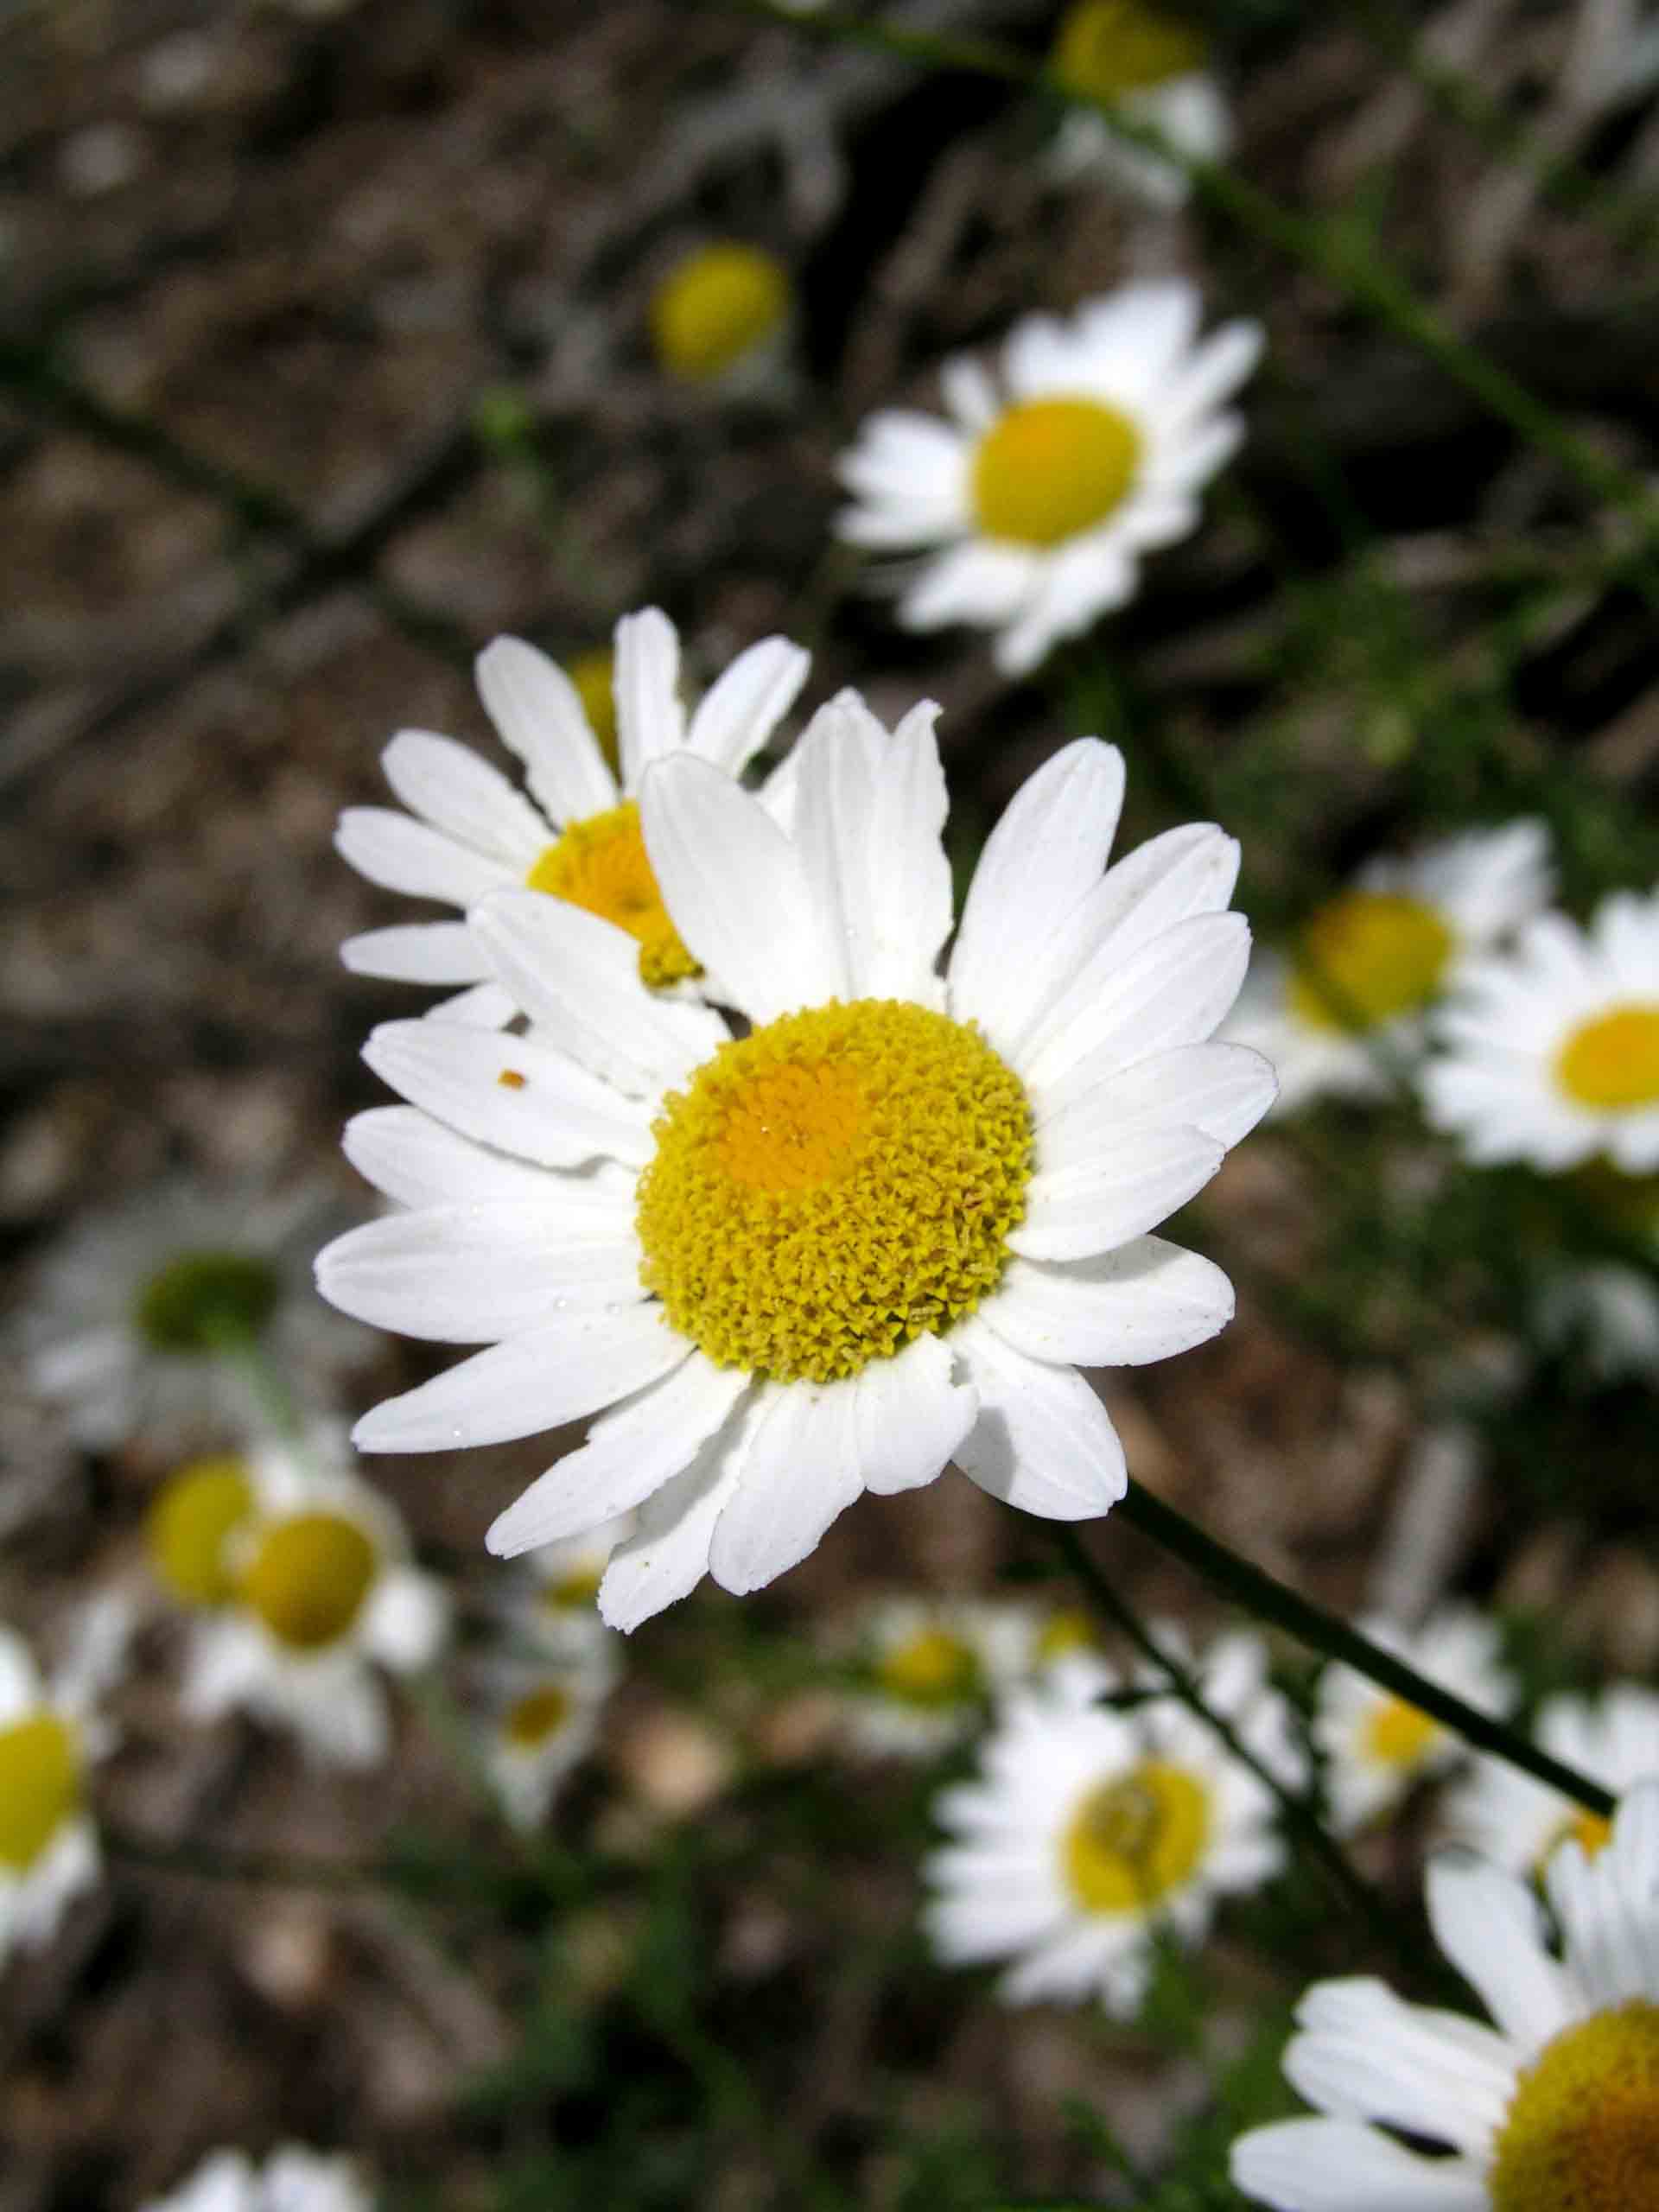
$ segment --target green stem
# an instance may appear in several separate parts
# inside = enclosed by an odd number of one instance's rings
[[[1116,1513],[1178,1558],[1228,1600],[1283,1629],[1311,1648],[1341,1662],[1451,1729],[1471,1745],[1523,1770],[1556,1791],[1599,1815],[1611,1815],[1616,1801],[1605,1788],[1543,1751],[1507,1726],[1437,1685],[1398,1658],[1206,1534],[1198,1525],[1132,1479]]]

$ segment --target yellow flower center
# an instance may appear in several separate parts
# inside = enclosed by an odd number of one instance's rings
[[[1620,1111],[1646,1109],[1659,1103],[1659,1004],[1631,1004],[1598,1017],[1576,1029],[1560,1050],[1555,1070],[1562,1088],[1574,1102],[1594,1111]]]
[[[572,1701],[566,1689],[549,1682],[520,1696],[509,1707],[504,1720],[504,1732],[509,1743],[517,1749],[530,1751],[541,1747],[564,1726],[572,1711]]]
[[[206,1355],[221,1351],[227,1342],[240,1343],[260,1335],[281,1300],[281,1283],[275,1269],[264,1259],[234,1252],[200,1251],[179,1253],[138,1287],[132,1308],[134,1325],[153,1350],[175,1355]]]
[[[637,803],[629,799],[620,806],[569,825],[556,842],[543,850],[525,878],[529,887],[567,900],[622,929],[639,944],[639,969],[642,982],[658,988],[702,972],[669,918],[645,850]]]
[[[294,1516],[269,1528],[244,1573],[241,1586],[242,1601],[262,1619],[277,1641],[300,1651],[315,1651],[337,1641],[349,1631],[376,1577],[378,1563],[372,1541],[355,1522],[333,1512],[315,1511]]]
[[[148,1516],[147,1535],[151,1560],[160,1579],[174,1595],[187,1605],[209,1606],[224,1604],[234,1595],[235,1578],[225,1558],[226,1540],[247,1516],[252,1505],[252,1491],[245,1463],[227,1455],[190,1462],[175,1471],[159,1492]]]
[[[1198,29],[1133,0],[1079,0],[1064,19],[1052,51],[1051,68],[1067,89],[1089,99],[1110,99],[1159,85],[1203,68],[1206,59],[1206,41]]]
[[[972,464],[972,499],[982,529],[990,537],[1035,546],[1051,546],[1095,526],[1119,506],[1130,487],[1141,454],[1141,434],[1129,417],[1111,405],[1087,397],[1058,397],[1028,401],[1010,406],[979,440]]]
[[[1487,2184],[1494,2212],[1659,2212],[1659,2005],[1640,2000],[1597,2014],[1560,2032],[1522,2075],[1497,2139]]]
[[[1046,1663],[1073,1651],[1098,1649],[1100,1639],[1095,1624],[1081,1608],[1061,1609],[1050,1616],[1038,1636],[1034,1652],[1039,1663]]]
[[[1357,891],[1343,895],[1319,910],[1308,923],[1301,939],[1306,969],[1292,976],[1288,995],[1292,1013],[1305,1026],[1328,1032],[1366,1029],[1422,1006],[1438,992],[1455,944],[1452,931],[1433,907],[1400,893]]]
[[[619,741],[614,699],[614,655],[609,649],[599,648],[577,655],[567,664],[566,672],[576,691],[588,721],[613,772],[620,773]]]
[[[80,1789],[80,1759],[75,1732],[70,1724],[50,1712],[39,1711],[0,1729],[0,1867],[19,1875],[32,1866],[78,1806]]]
[[[662,1300],[669,1322],[716,1363],[788,1381],[843,1378],[962,1318],[995,1286],[1005,1264],[1007,1236],[1022,1217],[1033,1154],[1031,1109],[1020,1081],[973,1028],[907,1001],[865,1000],[791,1014],[720,1048],[666,1103],[654,1127],[656,1154],[639,1180],[637,1217],[645,1287]]]
[[[596,1601],[604,1571],[602,1567],[592,1565],[580,1566],[543,1585],[539,1600],[544,1610],[555,1612],[571,1611],[590,1608]]]
[[[1570,1840],[1580,1843],[1587,1859],[1596,1859],[1611,1840],[1611,1822],[1607,1817],[1580,1808],[1562,1820],[1539,1855],[1537,1868],[1541,1874],[1557,1849]]]
[[[672,375],[694,382],[717,377],[780,327],[789,309],[791,292],[787,272],[775,257],[753,247],[731,243],[710,245],[689,256],[658,287],[650,304],[649,319],[655,349],[662,366]]]
[[[1065,1878],[1073,1897],[1088,1911],[1106,1914],[1139,1913],[1154,1906],[1192,1878],[1202,1858],[1211,1830],[1211,1792],[1199,1777],[1168,1762],[1147,1758],[1120,1778],[1090,1791],[1064,1833],[1062,1852]]]
[[[981,1694],[983,1675],[976,1652],[964,1640],[944,1629],[935,1628],[921,1632],[883,1655],[877,1669],[877,1681],[882,1691],[895,1700],[926,1708],[942,1708],[966,1701]]]
[[[1440,1724],[1429,1715],[1396,1694],[1379,1701],[1367,1716],[1363,1736],[1363,1755],[1372,1764],[1402,1771],[1414,1768],[1423,1759],[1441,1732]]]

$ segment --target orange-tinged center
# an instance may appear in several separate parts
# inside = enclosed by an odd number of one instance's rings
[[[54,1713],[40,1710],[0,1728],[0,1868],[22,1875],[35,1863],[79,1805],[82,1765],[76,1735],[72,1725]]]
[[[637,804],[630,799],[615,808],[571,824],[541,854],[525,878],[529,887],[567,900],[622,929],[638,943],[639,976],[649,986],[660,988],[702,972],[682,941],[667,912],[645,849]]]
[[[1170,1762],[1148,1758],[1116,1780],[1099,1786],[1087,1796],[1062,1836],[1062,1854],[1066,1883],[1075,1900],[1088,1911],[1114,1914],[1146,1912],[1189,1880],[1203,1859],[1211,1825],[1211,1792],[1201,1777]]]
[[[1560,1085],[1576,1103],[1599,1112],[1635,1111],[1659,1105],[1659,1004],[1627,1004],[1577,1027],[1560,1049],[1555,1066]]]
[[[1487,2185],[1494,2212],[1659,2212],[1659,2005],[1637,2001],[1601,2012],[1560,2031],[1521,2077],[1497,2139]]]
[[[1011,405],[981,437],[974,454],[971,476],[972,501],[982,529],[989,537],[1038,547],[1049,547],[1095,527],[1118,508],[1130,488],[1140,461],[1143,439],[1135,423],[1117,408],[1093,398],[1070,397],[1032,400]]]
[[[243,1574],[240,1592],[243,1602],[263,1620],[276,1640],[297,1651],[316,1651],[338,1641],[349,1632],[376,1578],[378,1564],[373,1542],[355,1522],[339,1514],[313,1510],[276,1522],[264,1532]]]
[[[1327,1032],[1367,1029],[1424,1006],[1440,990],[1455,944],[1451,930],[1437,912],[1418,899],[1396,893],[1356,891],[1332,900],[1314,915],[1302,933],[1300,968],[1292,976],[1288,994],[1292,1014],[1306,1026]]]

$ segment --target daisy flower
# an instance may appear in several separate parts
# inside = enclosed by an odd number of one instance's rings
[[[465,745],[423,730],[398,732],[381,756],[388,783],[407,810],[350,807],[340,817],[335,845],[353,868],[378,886],[465,910],[498,889],[524,886],[571,903],[602,921],[631,951],[646,983],[664,989],[694,980],[698,969],[665,912],[641,839],[637,792],[650,762],[681,749],[735,778],[772,736],[805,683],[810,656],[780,636],[766,639],[738,656],[688,717],[679,698],[680,648],[674,626],[655,607],[623,617],[615,632],[613,701],[621,772],[618,781],[573,680],[538,649],[515,637],[498,637],[476,660],[479,696],[503,743],[524,763],[528,796]],[[469,1023],[499,1027],[514,1011],[466,919],[403,924],[348,938],[340,950],[348,969],[384,978],[467,988],[435,1010]]]
[[[1063,19],[1050,58],[1050,71],[1065,89],[1090,102],[1107,102],[1128,122],[1156,131],[1177,155],[1204,162],[1222,159],[1231,143],[1231,122],[1224,96],[1208,65],[1207,40],[1196,24],[1137,0],[1077,0]],[[1096,109],[1078,107],[1067,113],[1052,149],[1050,165],[1062,179],[1097,173],[1155,207],[1173,209],[1189,197],[1190,181],[1180,165],[1117,135]]]
[[[1141,554],[1189,535],[1198,521],[1198,493],[1233,454],[1243,433],[1240,417],[1220,410],[1253,369],[1263,341],[1256,324],[1236,321],[1198,344],[1198,292],[1181,279],[1134,283],[1083,307],[1067,321],[1037,315],[1017,323],[1002,346],[1000,382],[967,357],[947,362],[941,377],[949,423],[913,410],[887,410],[870,417],[839,466],[842,482],[855,498],[835,525],[845,541],[873,550],[925,552],[898,604],[900,622],[918,632],[963,622],[996,631],[995,663],[1006,676],[1028,674],[1058,641],[1077,635],[1134,595]]]
[[[683,382],[710,383],[772,356],[791,315],[792,290],[787,270],[774,255],[739,241],[710,242],[686,255],[656,287],[649,304],[649,322],[652,346],[660,367]]]
[[[1541,821],[1522,819],[1500,828],[1427,845],[1405,856],[1372,861],[1348,888],[1315,912],[1305,925],[1297,955],[1257,957],[1226,1034],[1265,1053],[1281,1078],[1277,1111],[1291,1112],[1322,1093],[1363,1098],[1387,1095],[1387,1057],[1415,1057],[1426,1045],[1425,1015],[1432,1002],[1467,972],[1468,963],[1540,911],[1553,893],[1548,829]]]
[[[1592,1382],[1607,1386],[1628,1380],[1659,1383],[1659,1289],[1651,1275],[1624,1263],[1610,1262],[1553,1269],[1540,1284],[1533,1309],[1540,1340],[1551,1351],[1577,1352]]]
[[[514,1623],[526,1642],[543,1650],[561,1654],[594,1641],[605,1642],[610,1636],[597,1611],[597,1597],[613,1551],[632,1532],[633,1516],[625,1514],[564,1540],[538,1548],[527,1555],[528,1600],[514,1611]]]
[[[1538,1899],[1519,1878],[1491,1866],[1447,1856],[1432,1864],[1426,1883],[1429,1917],[1440,1950],[1481,1998],[1493,2024],[1402,2001],[1379,1980],[1358,1978],[1316,1983],[1303,1999],[1284,2063],[1288,2081],[1321,2115],[1251,2130],[1234,2145],[1230,2169],[1237,2188],[1279,2212],[1652,2212],[1659,2203],[1659,1783],[1648,1783],[1620,1803],[1609,1846],[1592,1863],[1571,1842],[1552,1858],[1545,1881],[1560,1940],[1559,1956],[1547,1939]]]
[[[111,1733],[96,1715],[96,1700],[124,1654],[130,1613],[120,1601],[96,1602],[81,1618],[70,1661],[49,1683],[43,1678],[27,1643],[15,1632],[0,1625],[0,1966],[15,1949],[37,1949],[51,1940],[71,1903],[99,1880],[100,1857],[96,1830],[85,1806],[89,1765],[111,1747]]]
[[[347,2157],[324,2154],[289,2144],[272,2152],[261,2167],[240,2150],[223,2149],[211,2152],[190,2179],[163,2197],[150,2200],[143,2212],[372,2212],[373,2195],[354,2162]]]
[[[620,1670],[615,1637],[600,1637],[566,1645],[558,1655],[533,1664],[507,1660],[493,1670],[493,1717],[485,1751],[486,1770],[509,1824],[524,1832],[542,1825],[559,1786],[594,1744],[601,1707],[615,1685]]]
[[[954,1965],[1009,1960],[998,1992],[1009,2003],[1098,1997],[1116,2017],[1133,2017],[1143,1998],[1160,1938],[1193,1946],[1206,1934],[1218,1897],[1255,1889],[1280,1868],[1285,1852],[1273,1828],[1276,1802],[1262,1781],[1226,1753],[1210,1728],[1173,1700],[1158,1700],[1126,1713],[1097,1702],[1118,1681],[1100,1660],[1078,1654],[1057,1664],[1039,1683],[1011,1694],[982,1753],[982,1778],[941,1793],[937,1817],[954,1840],[929,1858],[925,1872],[935,1892],[925,1921],[938,1955]],[[1260,1645],[1234,1638],[1203,1673],[1207,1702],[1234,1726],[1248,1748],[1274,1763],[1287,1762],[1287,1725],[1267,1682]]]
[[[1593,1859],[1609,1840],[1609,1824],[1507,1762],[1478,1756],[1470,1776],[1447,1799],[1444,1824],[1448,1836],[1515,1874],[1540,1874],[1556,1847],[1571,1835]],[[1608,1687],[1595,1699],[1564,1694],[1544,1701],[1532,1734],[1540,1748],[1618,1795],[1659,1773],[1659,1693],[1643,1684],[1619,1681]]]
[[[936,1757],[980,1724],[990,1700],[1020,1680],[1030,1669],[1036,1624],[1025,1608],[981,1602],[901,1599],[881,1600],[868,1608],[855,1639],[855,1666],[861,1681],[846,1705],[847,1732],[855,1747],[874,1755],[922,1759]]]
[[[1313,1737],[1328,1761],[1326,1777],[1332,1827],[1344,1834],[1363,1827],[1398,1804],[1416,1784],[1453,1766],[1465,1753],[1460,1739],[1421,1709],[1338,1662],[1326,1666],[1319,1680]],[[1453,1606],[1432,1618],[1414,1632],[1376,1615],[1360,1621],[1360,1630],[1382,1650],[1408,1660],[1422,1675],[1479,1710],[1501,1719],[1514,1708],[1517,1686],[1500,1664],[1501,1641],[1495,1624],[1466,1608]]]
[[[793,840],[733,780],[694,759],[658,762],[641,793],[647,849],[677,928],[749,1029],[740,1039],[712,1007],[653,998],[603,927],[573,906],[518,892],[488,900],[470,921],[532,1026],[524,1038],[427,1021],[385,1026],[365,1056],[418,1109],[355,1128],[349,1149],[379,1186],[412,1208],[338,1240],[318,1260],[323,1293],[359,1317],[435,1340],[488,1347],[359,1422],[359,1449],[416,1452],[510,1439],[598,1414],[587,1444],[551,1467],[489,1531],[491,1548],[510,1555],[638,1509],[636,1530],[611,1556],[599,1597],[607,1623],[630,1628],[711,1575],[732,1592],[753,1591],[802,1560],[863,1489],[890,1494],[931,1481],[951,1458],[988,1492],[1033,1514],[1075,1520],[1106,1511],[1127,1478],[1116,1432],[1079,1367],[1156,1360],[1207,1339],[1231,1317],[1231,1285],[1214,1265],[1147,1233],[1203,1186],[1271,1098],[1272,1074],[1256,1055],[1210,1043],[1248,960],[1247,925],[1224,909],[1237,863],[1234,842],[1207,824],[1172,830],[1103,872],[1122,796],[1122,757],[1092,738],[1068,746],[1024,785],[984,849],[945,975],[935,964],[951,924],[944,785],[928,704],[889,734],[847,696],[816,716],[799,766]]]
[[[1555,1173],[1602,1154],[1627,1175],[1643,1175],[1659,1167],[1659,888],[1644,896],[1624,891],[1604,899],[1586,930],[1558,912],[1538,916],[1525,927],[1512,951],[1475,964],[1436,1025],[1440,1053],[1423,1072],[1424,1096],[1432,1123],[1460,1137],[1466,1157],[1479,1166],[1518,1160]]]
[[[316,1758],[344,1766],[367,1767],[385,1758],[391,1741],[387,1702],[373,1666],[398,1674],[416,1672],[433,1659],[448,1630],[448,1604],[440,1585],[410,1564],[406,1533],[391,1504],[353,1476],[286,1446],[272,1445],[250,1453],[244,1465],[251,1503],[230,1525],[202,1578],[219,1604],[198,1625],[187,1664],[184,1700],[192,1717],[206,1720],[240,1707],[274,1726],[290,1728]]]
[[[157,1451],[184,1449],[245,1424],[251,1410],[245,1383],[226,1351],[251,1340],[309,1394],[325,1395],[372,1350],[371,1342],[318,1302],[308,1277],[318,1236],[338,1224],[342,1210],[332,1194],[310,1186],[277,1196],[251,1185],[215,1188],[181,1178],[83,1221],[42,1261],[26,1304],[22,1341],[31,1387],[55,1407],[79,1444],[100,1451],[136,1440]]]

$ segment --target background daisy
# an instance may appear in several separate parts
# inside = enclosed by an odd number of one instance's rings
[[[189,2179],[163,2197],[150,2200],[143,2212],[372,2212],[373,2195],[353,2160],[343,2156],[323,2154],[294,2145],[283,2145],[272,2152],[261,2165],[240,2150],[223,2149],[212,2152]]]
[[[589,1752],[597,1735],[601,1712],[620,1673],[617,1637],[603,1636],[569,1644],[538,1662],[505,1655],[490,1669],[491,1715],[484,1750],[485,1769],[508,1821],[524,1832],[542,1825],[559,1788],[576,1764]]]
[[[1229,149],[1233,132],[1225,95],[1208,65],[1207,40],[1195,23],[1137,0],[1077,0],[1063,19],[1050,58],[1050,69],[1065,88],[1091,101],[1106,100],[1130,123],[1154,130],[1176,153],[1197,161],[1218,161]],[[1054,173],[1064,179],[1096,174],[1158,207],[1176,208],[1190,196],[1189,177],[1179,164],[1122,137],[1094,108],[1077,106],[1065,114],[1050,156]]]
[[[97,1832],[86,1804],[89,1767],[111,1747],[111,1735],[97,1713],[97,1700],[124,1658],[130,1616],[119,1600],[96,1602],[76,1622],[67,1662],[49,1681],[44,1678],[27,1643],[12,1630],[0,1625],[0,1967],[14,1951],[37,1949],[53,1938],[69,1905],[99,1879],[100,1859]]]
[[[967,1734],[986,1716],[991,1700],[1027,1675],[1033,1662],[1038,1623],[1027,1608],[981,1601],[893,1598],[871,1604],[852,1637],[853,1663],[861,1681],[846,1701],[845,1726],[849,1742],[869,1754],[921,1759],[935,1757]]]
[[[1446,1798],[1443,1819],[1446,1834],[1514,1873],[1540,1875],[1555,1848],[1571,1835],[1592,1857],[1604,1847],[1610,1834],[1607,1821],[1580,1808],[1516,1767],[1484,1755],[1478,1756],[1470,1774]],[[1637,1682],[1614,1682],[1593,1697],[1564,1694],[1544,1701],[1531,1733],[1540,1748],[1617,1794],[1659,1774],[1659,1692]]]

